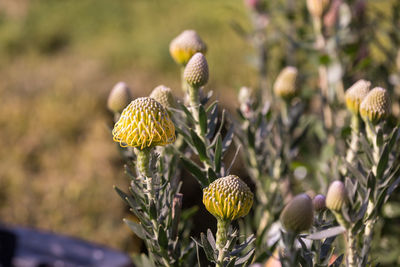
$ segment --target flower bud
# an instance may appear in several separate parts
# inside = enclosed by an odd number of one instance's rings
[[[351,111],[354,115],[358,115],[359,113],[360,104],[367,95],[368,94],[371,83],[369,81],[363,80],[361,79],[354,84],[346,91],[345,96],[346,105],[349,111]]]
[[[312,226],[314,218],[314,212],[313,203],[311,199],[307,194],[303,193],[296,196],[286,205],[282,212],[280,216],[280,220],[285,230],[292,232],[299,233],[303,231],[308,230]]]
[[[107,108],[111,111],[115,113],[119,113],[130,103],[131,99],[131,95],[128,87],[126,83],[122,82],[119,82],[114,86],[109,95],[107,101]]]
[[[212,215],[218,219],[226,221],[227,220],[231,221],[244,216],[249,212],[253,202],[253,195],[248,186],[238,177],[234,175],[231,175],[217,179],[207,187],[203,189],[203,202],[206,208]]]
[[[322,15],[329,2],[329,0],[307,0],[307,7],[310,14],[314,17],[320,18]]]
[[[200,87],[206,84],[208,80],[209,75],[208,64],[206,59],[202,53],[196,53],[189,61],[186,66],[184,72],[184,78],[189,85],[193,87]]]
[[[134,100],[124,109],[112,132],[114,141],[119,142],[122,147],[130,146],[131,147],[137,147],[141,149],[148,147],[163,146],[171,143],[175,141],[175,127],[166,110],[162,105],[152,98],[146,97],[142,97]]]
[[[384,88],[376,87],[369,92],[362,102],[360,106],[360,114],[364,121],[370,121],[374,126],[386,118],[390,113],[391,107],[390,100],[388,92]]]
[[[297,91],[296,87],[296,83],[298,72],[297,68],[289,66],[289,67],[284,68],[279,74],[275,81],[273,89],[276,96],[281,98],[285,100],[289,100],[291,99],[296,95]]]
[[[333,211],[340,212],[344,204],[345,205],[346,204],[348,200],[347,191],[343,182],[337,180],[337,181],[332,182],[330,186],[329,187],[326,197],[326,207],[331,210]]]
[[[323,211],[326,207],[326,197],[323,195],[319,194],[315,196],[313,200],[314,210],[318,212]]]
[[[163,85],[161,85],[154,88],[149,97],[154,99],[166,108],[171,108],[175,107],[175,99],[172,93],[172,90],[169,88]]]
[[[185,30],[179,35],[171,41],[169,50],[172,57],[178,64],[185,65],[195,53],[200,52],[204,54],[208,50],[205,44],[195,30]]]

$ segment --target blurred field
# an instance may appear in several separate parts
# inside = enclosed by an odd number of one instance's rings
[[[255,74],[242,66],[247,63],[244,56],[250,49],[232,30],[229,23],[232,18],[246,21],[246,15],[241,1],[183,1],[173,0],[167,1],[145,0],[131,1],[85,0],[81,1],[21,0],[7,0],[0,3],[0,98],[2,103],[0,109],[0,221],[12,224],[37,227],[75,236],[125,249],[132,234],[122,222],[125,207],[111,187],[115,184],[125,186],[127,180],[122,171],[122,163],[107,127],[111,117],[105,107],[106,98],[111,87],[117,82],[123,80],[130,85],[135,96],[142,96],[161,83],[177,89],[179,95],[179,69],[168,55],[169,41],[186,28],[192,28],[198,31],[209,46],[208,60],[211,68],[209,88],[215,89],[218,94],[224,90],[223,102],[231,102],[241,82],[251,82]]]

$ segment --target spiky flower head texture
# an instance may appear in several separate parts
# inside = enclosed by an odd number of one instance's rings
[[[237,176],[233,175],[229,175],[218,179],[213,182],[207,187],[203,189],[203,202],[207,210],[218,219],[223,220],[231,221],[244,216],[248,213],[253,203],[253,195],[248,186]]]
[[[112,89],[108,97],[107,102],[107,108],[111,111],[115,113],[119,113],[130,103],[131,99],[131,95],[128,87],[126,83],[122,82],[118,82]]]
[[[337,181],[332,182],[330,186],[329,187],[326,197],[326,207],[331,210],[333,211],[340,212],[342,208],[347,202],[348,200],[347,191],[343,182],[337,180]]]
[[[314,218],[314,210],[313,203],[310,197],[307,194],[303,193],[294,197],[285,207],[282,212],[280,216],[280,220],[284,228],[288,231],[297,233],[308,230],[312,226]]]
[[[362,102],[360,106],[360,114],[364,121],[369,121],[375,125],[385,119],[390,114],[391,106],[389,95],[386,89],[380,87],[376,87],[369,92]]]
[[[169,49],[172,57],[177,63],[182,65],[186,65],[192,56],[197,52],[206,53],[207,49],[206,45],[197,33],[196,31],[192,30],[185,30],[179,35],[171,41]]]
[[[285,100],[289,100],[293,98],[296,94],[297,92],[296,83],[298,72],[297,68],[296,67],[288,66],[283,69],[279,74],[275,81],[273,89],[276,96],[281,98]]]
[[[134,100],[124,109],[112,132],[114,141],[119,142],[122,147],[128,146],[143,149],[148,147],[163,146],[171,143],[175,141],[175,127],[166,110],[161,104],[152,98],[148,97],[142,97]]]
[[[329,2],[329,0],[307,0],[307,7],[310,14],[314,17],[321,17],[323,13]]]
[[[189,61],[186,66],[184,70],[184,78],[189,85],[193,87],[199,87],[204,85],[207,83],[209,76],[209,72],[208,65],[207,61],[205,57],[202,53],[196,53]]]
[[[368,81],[361,79],[354,84],[346,91],[345,96],[346,105],[349,111],[351,111],[354,115],[358,115],[359,113],[360,104],[367,95],[369,91],[371,83]]]
[[[319,212],[320,211],[324,210],[326,207],[326,197],[324,195],[318,194],[313,199],[314,210]]]
[[[175,107],[175,99],[170,88],[163,85],[160,85],[155,88],[154,88],[149,97],[150,97],[154,99],[161,104],[166,108],[171,108]]]

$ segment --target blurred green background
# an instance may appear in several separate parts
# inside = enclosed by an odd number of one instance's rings
[[[257,86],[257,70],[249,65],[254,62],[255,50],[232,29],[232,22],[250,29],[249,14],[241,0],[46,0],[2,0],[0,6],[0,222],[25,226],[31,226],[79,237],[133,252],[137,248],[131,247],[132,233],[121,221],[126,214],[126,207],[112,188],[114,184],[126,189],[128,180],[123,173],[122,162],[108,128],[112,118],[105,105],[109,90],[119,81],[127,82],[135,97],[147,95],[157,85],[164,84],[180,95],[180,69],[169,56],[169,42],[185,29],[195,29],[208,45],[207,57],[210,68],[210,81],[207,86],[224,105],[233,111],[236,104],[236,93],[241,86]],[[381,14],[391,14],[390,8],[397,0],[369,1],[368,19],[376,29],[366,27],[360,35],[365,35],[370,49],[368,60],[357,65],[352,63],[358,52],[358,47],[346,47],[347,61],[343,62],[347,67],[344,79],[346,89],[357,78],[374,79],[374,86],[380,85],[392,90],[387,74],[395,69],[394,56],[397,48],[386,31],[392,31],[391,17]],[[287,22],[284,11],[278,9],[270,14],[275,26],[272,30],[268,62],[269,86],[284,63],[285,43],[277,33]],[[318,57],[313,57],[296,46],[300,73],[308,79],[302,89],[314,93],[317,88]],[[311,43],[313,39],[312,28],[304,1],[297,1],[295,27],[303,29],[297,35]],[[275,10],[275,2],[270,2],[270,8]],[[282,7],[283,0],[279,0],[277,6]]]
[[[112,119],[105,106],[107,96],[113,85],[119,81],[126,81],[130,86],[134,96],[145,96],[158,84],[165,84],[180,94],[180,71],[169,55],[169,42],[184,29],[196,29],[209,46],[210,83],[208,87],[216,91],[217,98],[223,90],[225,96],[219,98],[225,103],[235,101],[235,92],[242,84],[254,80],[256,72],[246,67],[246,53],[252,49],[235,34],[230,25],[232,18],[246,23],[247,17],[242,1],[148,0],[70,0],[66,1],[50,0],[7,0],[0,3],[0,221],[11,224],[36,227],[71,235],[125,249],[132,234],[122,222],[125,206],[111,187],[116,184],[125,189],[127,180],[122,171],[123,163],[113,142],[107,125]]]

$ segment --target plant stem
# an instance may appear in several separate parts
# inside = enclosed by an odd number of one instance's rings
[[[347,228],[347,234],[348,250],[347,261],[348,267],[357,267],[357,254],[356,241],[356,237],[353,232],[352,229],[352,227],[351,226],[348,230]]]
[[[229,226],[230,222],[226,220],[218,219],[217,220],[217,226],[216,243],[216,247],[218,251],[218,257],[216,265],[216,267],[223,267],[224,265],[224,259],[226,251],[225,248],[226,243],[227,239],[227,233]]]
[[[192,114],[195,120],[195,130],[197,134],[203,142],[207,148],[209,144],[204,132],[201,131],[199,114],[200,106],[199,88],[190,86],[187,84],[189,91],[188,89],[189,98],[189,102],[191,109]],[[207,156],[205,161],[203,161],[204,166],[207,170],[213,166],[210,163],[210,156],[208,152],[208,150],[206,150],[206,154]]]
[[[359,138],[360,124],[360,120],[359,115],[354,115],[354,113],[351,119],[351,127],[352,131],[351,140],[350,146],[347,153],[346,160],[348,163],[352,163],[358,150]]]
[[[137,157],[137,168],[140,175],[141,176],[146,180],[147,192],[149,202],[154,201],[153,182],[151,169],[150,171],[150,163],[152,148],[145,148],[143,149],[135,149],[135,153]]]

